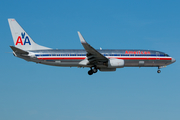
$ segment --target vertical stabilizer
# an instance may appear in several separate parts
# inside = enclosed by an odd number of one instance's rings
[[[43,46],[41,46],[39,45],[34,42],[31,38],[24,30],[17,22],[15,19],[8,19],[9,24],[13,39],[15,47],[19,48],[23,50],[38,50],[51,49]]]

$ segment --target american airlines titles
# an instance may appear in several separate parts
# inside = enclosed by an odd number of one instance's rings
[[[126,49],[125,54],[152,54],[148,51],[127,51]]]

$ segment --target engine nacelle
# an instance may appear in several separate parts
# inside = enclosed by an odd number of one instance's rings
[[[124,60],[120,59],[109,59],[108,64],[108,68],[120,68],[124,67]]]

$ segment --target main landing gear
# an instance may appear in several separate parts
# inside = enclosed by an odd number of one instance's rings
[[[97,73],[98,69],[97,70],[96,66],[92,67],[91,68],[88,72],[89,75],[92,75],[93,73]]]

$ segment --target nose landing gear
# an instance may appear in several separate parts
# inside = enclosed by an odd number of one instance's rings
[[[161,69],[160,71],[158,68],[157,73],[161,73]]]
[[[160,67],[161,68],[159,65],[157,72],[157,73],[161,73]]]

